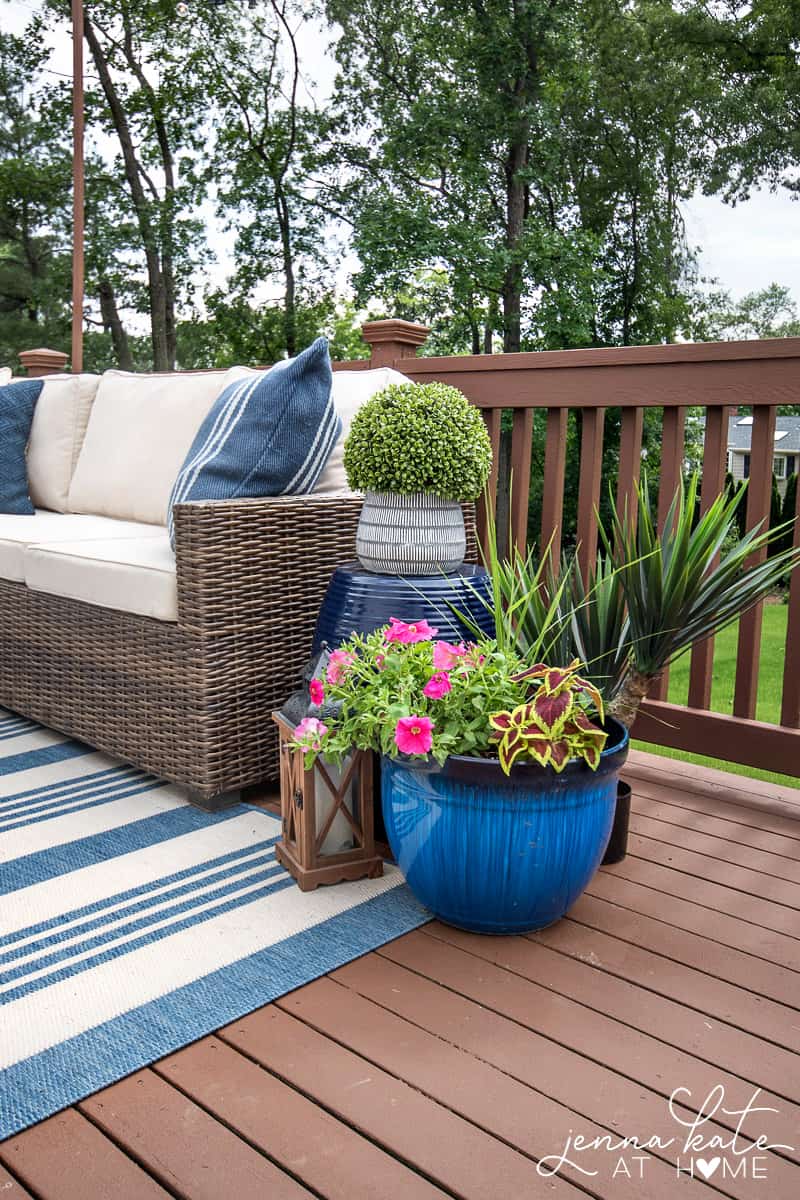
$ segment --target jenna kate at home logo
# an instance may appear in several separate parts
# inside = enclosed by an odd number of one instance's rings
[[[769,1151],[793,1153],[795,1147],[770,1140],[768,1132],[770,1116],[780,1110],[758,1102],[762,1089],[756,1089],[743,1105],[727,1100],[724,1085],[717,1084],[698,1107],[689,1088],[676,1087],[668,1099],[668,1111],[677,1128],[674,1135],[640,1134],[621,1137],[611,1134],[587,1137],[570,1129],[560,1152],[541,1158],[537,1165],[538,1174],[549,1177],[566,1167],[586,1176],[596,1176],[607,1173],[613,1178],[646,1178],[648,1164],[654,1158],[672,1160],[677,1177],[685,1175],[708,1181],[713,1178],[761,1181],[768,1179]],[[606,1153],[605,1170],[598,1164],[598,1151]]]

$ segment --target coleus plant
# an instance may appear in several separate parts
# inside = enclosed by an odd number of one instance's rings
[[[564,669],[538,664],[517,674],[515,680],[538,685],[532,697],[510,710],[490,714],[488,720],[494,734],[500,766],[509,775],[515,761],[521,757],[552,766],[557,773],[562,771],[571,758],[581,758],[593,769],[597,769],[608,734],[588,717],[587,704],[592,705],[597,712],[599,719],[603,721],[603,701],[598,689],[589,681],[579,676],[580,660],[576,659]]]

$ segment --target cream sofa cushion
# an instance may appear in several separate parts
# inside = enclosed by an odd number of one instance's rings
[[[0,387],[12,381],[13,373],[10,367],[0,367]]]
[[[25,582],[30,589],[99,606],[137,614],[170,622],[177,620],[177,589],[175,560],[165,529],[154,536],[66,542],[30,546],[25,554]]]
[[[172,487],[202,421],[227,379],[223,371],[150,375],[114,371],[107,371],[101,378],[67,500],[70,512],[95,514],[165,526]]]
[[[111,518],[37,511],[35,515],[0,515],[0,578],[21,583],[25,578],[24,555],[28,546],[42,542],[50,543],[64,541],[73,542],[84,539],[102,539],[154,536],[162,532],[148,525],[116,521]]]
[[[363,404],[376,393],[393,384],[409,384],[412,380],[395,370],[389,367],[362,371],[334,371],[332,392],[335,406],[342,420],[342,431],[315,489],[315,493],[330,494],[349,490],[343,462],[344,444],[354,417]]]
[[[36,404],[27,452],[27,467],[30,495],[35,506],[63,513],[68,512],[68,495],[72,478],[79,456],[100,377],[88,374],[72,375],[65,374],[44,377],[42,390]]]
[[[333,371],[332,395],[335,407],[342,421],[342,430],[315,488],[313,494],[350,494],[343,462],[344,442],[349,432],[352,421],[356,413],[371,396],[393,384],[407,384],[412,382],[409,378],[392,368],[386,368],[350,371]],[[231,367],[226,375],[226,382],[231,382],[257,372],[249,367]]]

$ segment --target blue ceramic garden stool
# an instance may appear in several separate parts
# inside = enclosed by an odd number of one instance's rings
[[[464,564],[457,572],[435,576],[398,576],[378,574],[364,570],[355,562],[338,567],[333,575],[319,613],[314,640],[314,653],[318,652],[324,642],[333,649],[354,633],[369,633],[389,623],[390,616],[407,621],[427,619],[437,630],[440,639],[452,642],[474,639],[475,633],[459,620],[453,609],[467,615],[486,636],[493,637],[495,629],[492,611],[484,605],[483,600],[491,604],[491,588],[488,573],[480,566]]]

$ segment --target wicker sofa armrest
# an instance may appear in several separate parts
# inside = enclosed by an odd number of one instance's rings
[[[261,628],[290,637],[292,628],[312,626],[334,567],[355,558],[355,533],[363,501],[351,495],[324,496],[307,495],[249,500],[191,501],[174,506],[179,625],[203,636],[222,636]]]

